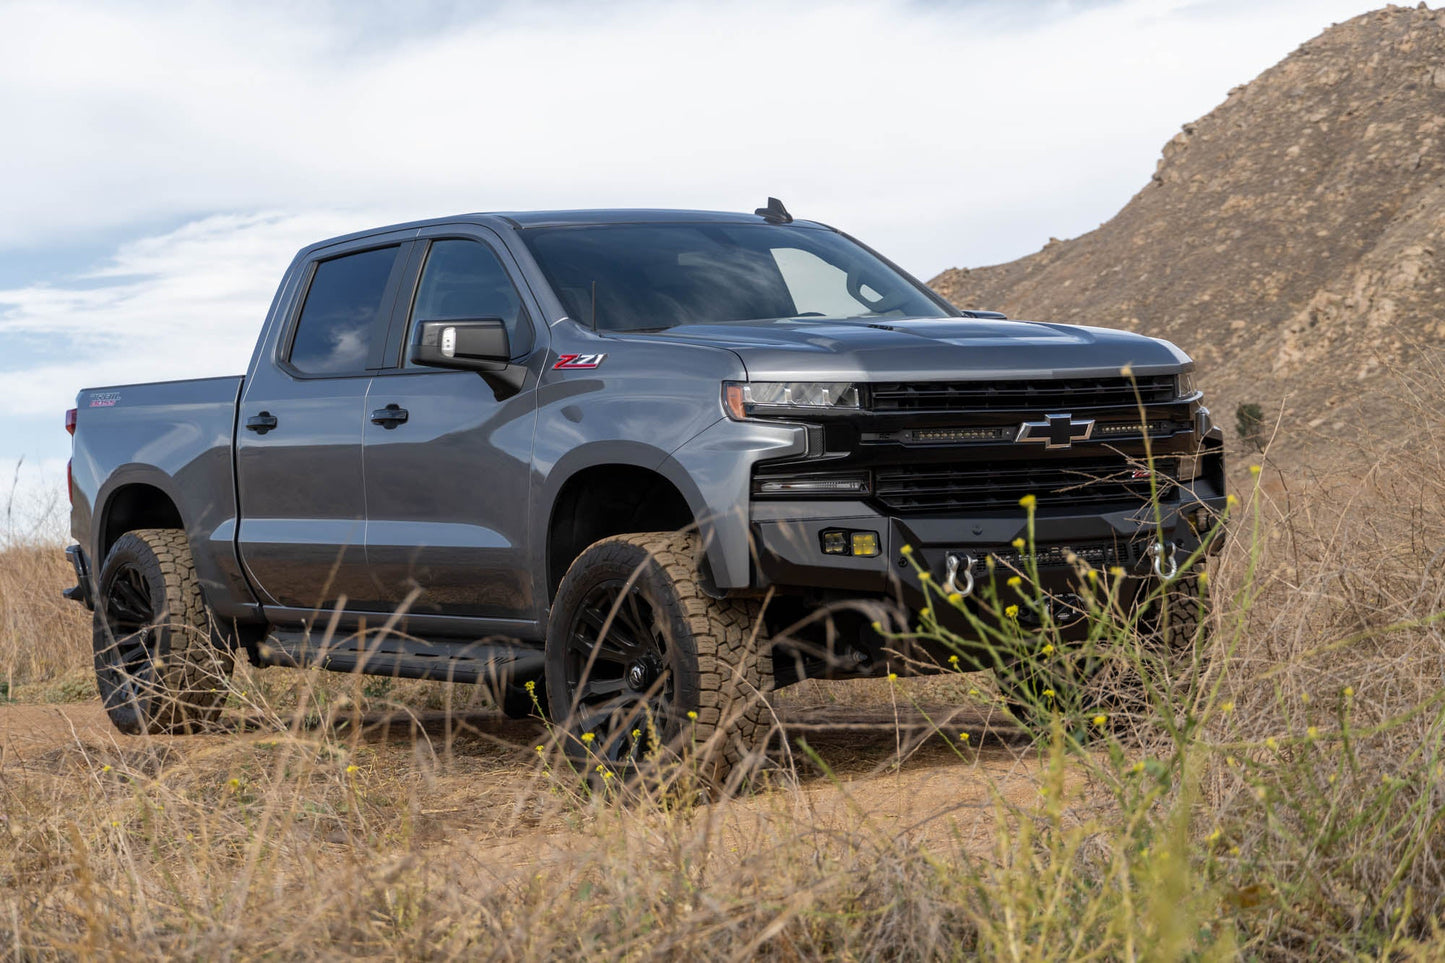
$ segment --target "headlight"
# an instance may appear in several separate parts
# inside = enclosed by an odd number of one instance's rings
[[[1176,377],[1176,398],[1183,398],[1192,396],[1197,391],[1193,371],[1180,373]]]
[[[858,387],[850,383],[768,382],[724,382],[723,387],[723,405],[729,417],[740,422],[756,414],[776,414],[785,416],[792,410],[856,409],[860,407]]]

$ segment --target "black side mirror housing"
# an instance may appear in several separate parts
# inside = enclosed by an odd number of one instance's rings
[[[420,322],[417,340],[413,343],[410,354],[410,361],[416,365],[479,371],[493,371],[510,363],[510,345],[505,325],[501,318],[477,318]]]

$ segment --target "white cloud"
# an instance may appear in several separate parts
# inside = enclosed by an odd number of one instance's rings
[[[636,0],[617,4],[503,3],[460,13],[435,5],[13,3],[0,7],[0,126],[11,138],[0,159],[6,184],[26,186],[0,195],[0,246],[219,210],[306,210],[384,206],[419,216],[467,210],[593,205],[750,207],[775,192],[796,210],[858,231],[925,276],[948,265],[1008,258],[1103,220],[1145,181],[1160,146],[1176,129],[1327,24],[1361,9],[1360,0],[1267,0],[1247,6],[1140,0],[1103,5],[947,3],[668,3]]]
[[[312,241],[376,223],[382,214],[309,213],[212,216],[174,231],[124,244],[111,259],[67,285],[42,284],[0,293],[0,339],[44,343],[46,360],[20,365],[13,359],[0,358],[0,378],[11,414],[56,417],[82,388],[117,383],[238,374],[245,369],[274,290],[296,250]]]
[[[68,534],[69,508],[66,490],[66,464],[64,459],[29,460],[0,455],[0,547],[16,541],[51,541],[64,538]]]

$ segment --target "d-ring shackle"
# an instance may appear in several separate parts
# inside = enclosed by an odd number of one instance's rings
[[[1171,542],[1154,541],[1150,544],[1149,551],[1152,556],[1152,567],[1155,575],[1166,581],[1173,579],[1178,572],[1178,565],[1175,557],[1176,545]]]
[[[947,595],[957,593],[965,597],[971,594],[975,586],[975,582],[972,570],[975,563],[973,556],[967,554],[960,556],[954,553],[947,553],[945,560],[945,569],[946,577],[942,588]],[[962,568],[963,586],[958,586],[958,577]]]

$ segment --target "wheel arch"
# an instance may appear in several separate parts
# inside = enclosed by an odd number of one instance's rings
[[[697,484],[664,452],[647,448],[648,458],[636,457],[645,452],[629,452],[630,457],[615,457],[605,460],[578,460],[552,476],[558,479],[547,500],[543,545],[546,597],[549,604],[569,566],[589,545],[602,538],[651,531],[672,531],[698,527],[709,546],[704,559],[704,580],[712,584],[708,572],[711,550],[705,504]]]
[[[177,499],[158,478],[148,477],[120,481],[105,496],[97,516],[99,524],[94,526],[94,534],[97,572],[113,544],[126,532],[148,528],[171,528],[184,530],[186,526]]]

